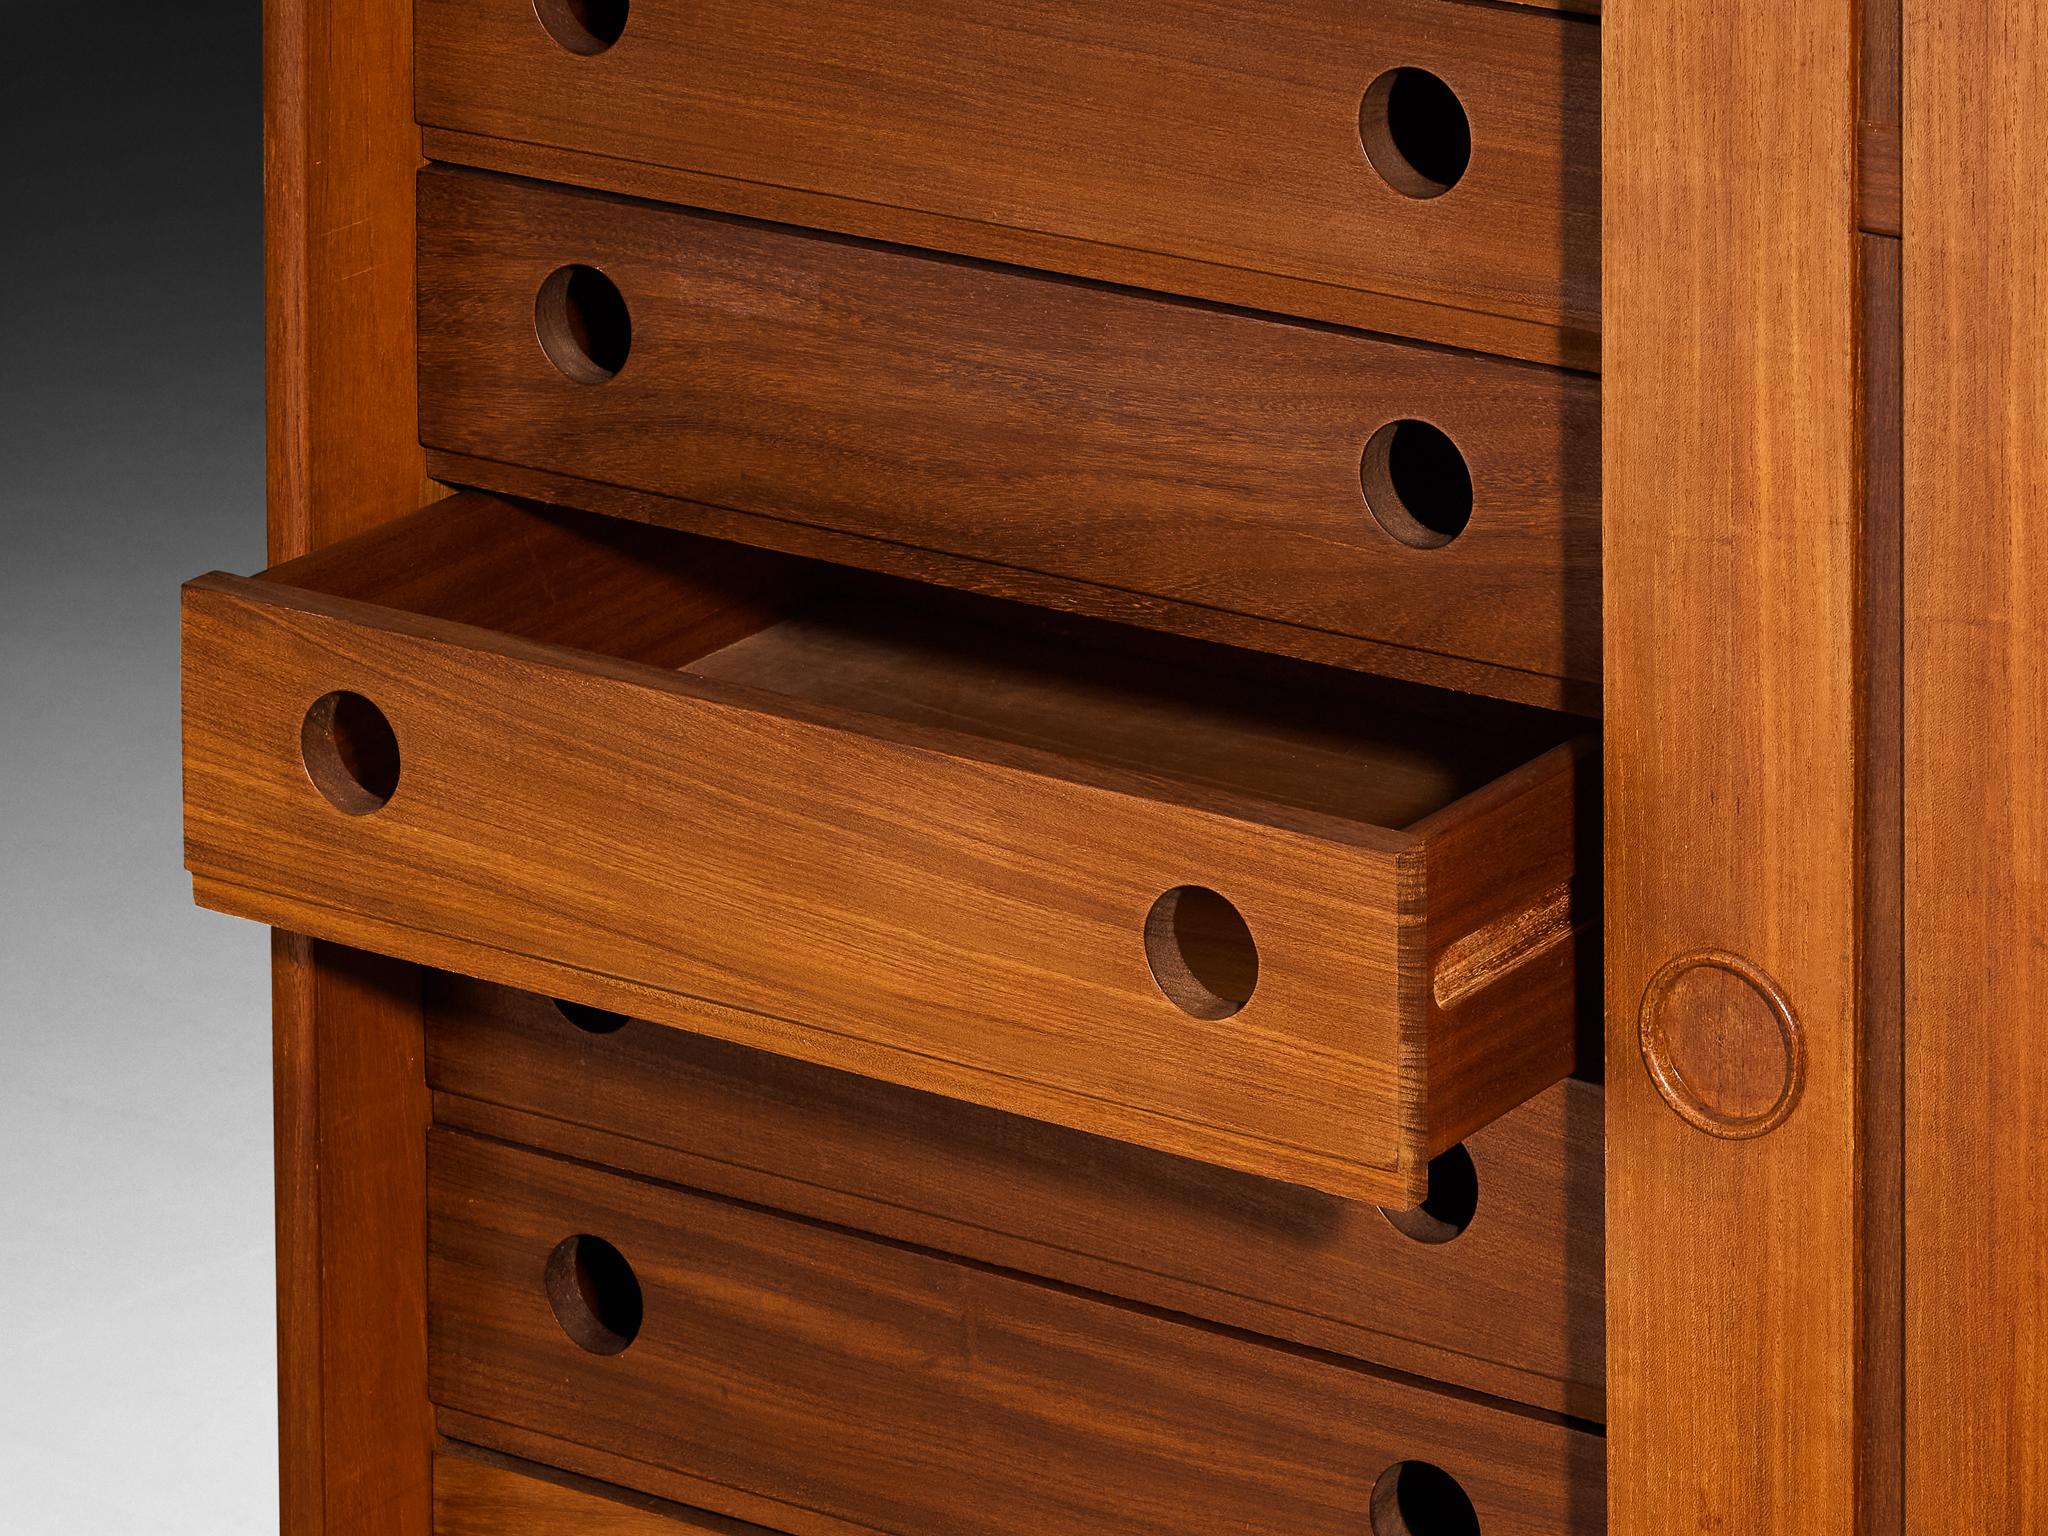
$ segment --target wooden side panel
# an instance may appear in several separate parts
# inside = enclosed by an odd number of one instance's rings
[[[282,1525],[287,1534],[425,1532],[432,1428],[425,1392],[425,1135],[432,1115],[426,1085],[417,971],[409,965],[280,932],[273,940]]]
[[[433,449],[465,456],[477,485],[517,490],[502,464],[730,508],[766,523],[814,526],[920,548],[1240,615],[1596,686],[1599,673],[1598,388],[1591,378],[696,213],[460,172],[431,170],[420,181],[422,439]],[[615,378],[595,385],[563,372],[536,341],[536,299],[571,261],[600,268],[629,311],[630,348]],[[1419,419],[1448,436],[1469,483],[1417,473],[1407,480],[1414,516],[1397,502],[1392,480],[1361,488],[1367,442]]]
[[[1905,304],[1906,520],[1907,1202],[1907,1527],[2018,1535],[2048,1526],[2048,1209],[2042,1193],[2041,1150],[2048,1142],[2048,1036],[2042,1025],[2048,1005],[2048,800],[2041,769],[2048,756],[2048,197],[2040,172],[2048,134],[2048,13],[2030,0],[1982,0],[1965,5],[1909,0],[1906,9]]]
[[[1416,1241],[1373,1207],[781,1058],[638,1020],[593,1034],[544,997],[437,973],[427,980],[429,1068],[439,1122],[1145,1302],[1586,1418],[1603,1417],[1601,1092],[1577,1080],[1559,1084],[1466,1142],[1478,1188],[1468,1224],[1452,1241]]]
[[[560,47],[527,6],[480,0],[426,0],[420,7],[420,120],[435,130],[435,155],[530,171],[520,149],[550,157],[550,178],[1000,259],[1494,351],[1497,338],[1579,362],[1593,362],[1598,321],[1598,27],[1528,9],[1408,0],[1149,0],[1014,0],[996,12],[940,0],[854,0],[798,10],[760,0],[635,0],[616,43],[594,55]],[[1448,195],[1381,176],[1364,145],[1388,136],[1388,110],[1367,89],[1396,68],[1431,71],[1457,95],[1470,156]],[[1401,116],[1402,141],[1443,147],[1457,132]]]
[[[1610,1422],[1612,1524],[1634,1536],[1696,1531],[1830,1533],[1858,1529],[1861,1133],[1859,1110],[1861,607],[1860,302],[1855,170],[1859,7],[1849,0],[1619,6],[1604,18],[1605,391]]]
[[[627,1484],[810,1536],[874,1529],[902,1536],[1004,1536],[1037,1531],[1112,1536],[1354,1536],[1366,1527],[1376,1481],[1393,1463],[1419,1458],[1461,1483],[1488,1536],[1583,1536],[1598,1531],[1599,1436],[1232,1334],[753,1208],[439,1131],[434,1134],[431,1177],[432,1378],[435,1401],[490,1436],[488,1420],[623,1459]],[[611,1319],[619,1283],[548,1284],[551,1258],[577,1233],[612,1244],[640,1297],[637,1332],[597,1335],[591,1354],[568,1331],[592,1339],[588,1297]]]
[[[418,1011],[408,971],[281,932],[273,943],[282,1527],[288,1536],[426,1536],[432,1429],[424,1392],[424,1092]],[[426,491],[414,396],[414,178],[420,154],[411,112],[412,6],[409,0],[264,0],[264,124],[269,545],[272,560],[290,558],[418,506]]]
[[[266,385],[271,552],[273,564],[416,508],[428,491],[418,444],[414,352],[414,176],[421,154],[411,111],[412,7],[410,0],[265,0]]]

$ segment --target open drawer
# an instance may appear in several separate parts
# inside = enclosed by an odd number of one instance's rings
[[[200,578],[184,595],[186,858],[201,903],[267,923],[1354,1198],[1407,1206],[1424,1198],[1428,1159],[1572,1070],[1581,903],[1573,890],[1593,759],[1557,717],[845,571],[648,527],[466,494],[262,576]]]

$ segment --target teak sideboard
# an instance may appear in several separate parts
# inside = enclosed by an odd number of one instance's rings
[[[273,928],[282,1528],[351,1535],[1472,1536],[2028,1533],[2048,1527],[2048,1210],[2038,1197],[2048,761],[2048,295],[2048,15],[2019,0],[345,0],[265,0],[270,570],[184,591],[186,855],[200,902]]]

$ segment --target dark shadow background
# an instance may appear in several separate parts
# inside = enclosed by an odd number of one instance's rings
[[[177,583],[208,568],[257,569],[263,549],[260,20],[257,0],[53,5],[0,0],[7,41],[0,76],[5,175],[0,211],[0,531],[0,1305],[0,1528],[43,1536],[276,1530],[267,948],[262,930],[192,909],[179,846]]]

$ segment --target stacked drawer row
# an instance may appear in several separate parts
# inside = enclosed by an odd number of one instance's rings
[[[418,0],[420,438],[450,499],[251,581],[206,577],[187,590],[187,857],[203,902],[428,965],[430,1387],[448,1450],[491,1457],[448,1473],[437,1522],[468,1536],[473,1493],[537,1532],[755,1526],[791,1536],[1000,1536],[1023,1532],[1552,1536],[1603,1528],[1600,1095],[1581,1042],[1598,979],[1593,714],[1599,688],[1598,27],[1580,6],[1433,0],[845,0]]]
[[[1589,377],[799,231],[458,171],[431,170],[420,183],[422,434],[441,477],[758,543],[1296,654],[1545,703],[1585,694],[1598,680],[1598,394]]]
[[[1599,1091],[1565,1083],[1471,1140],[1423,1212],[1392,1214],[818,1069],[534,995],[444,977],[430,986],[432,1379],[445,1433],[531,1460],[781,1530],[1248,1532],[1458,1531],[1466,1507],[1485,1533],[1599,1529],[1601,1439],[1582,1423],[1358,1364],[1400,1362],[1451,1382],[1597,1415],[1600,1377]],[[1410,1526],[1369,1524],[1376,1493],[1404,1500]]]

